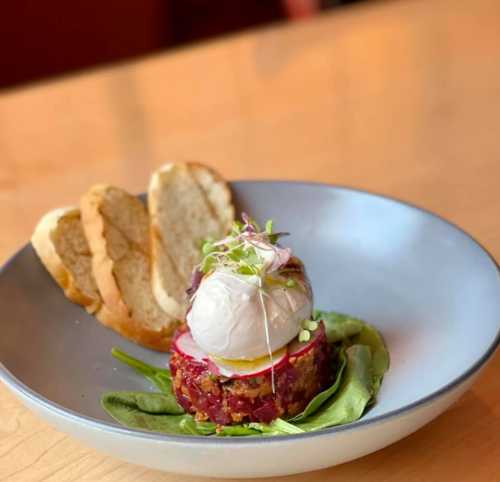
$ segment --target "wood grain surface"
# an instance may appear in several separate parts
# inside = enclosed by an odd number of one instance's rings
[[[213,165],[229,179],[256,178],[304,179],[350,185],[402,198],[441,214],[472,233],[498,259],[500,255],[500,3],[495,0],[408,0],[370,3],[331,13],[307,22],[256,31],[191,48],[0,95],[0,257],[2,262],[27,241],[38,218],[50,208],[77,202],[81,193],[93,182],[110,181],[136,192],[144,191],[150,171],[165,161],[195,159]],[[287,477],[283,481],[475,481],[500,481],[500,357],[498,353],[474,386],[458,403],[436,420],[413,435],[385,449],[348,464],[314,473]],[[158,473],[105,456],[52,429],[25,409],[4,386],[0,386],[0,481],[193,481],[199,479]]]

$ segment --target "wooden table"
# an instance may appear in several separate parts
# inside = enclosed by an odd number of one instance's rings
[[[99,71],[2,94],[0,98],[0,212],[1,216],[0,257],[2,261],[27,240],[38,217],[50,208],[74,202],[92,182],[109,181],[138,192],[144,190],[151,169],[170,159],[196,159],[212,164],[230,179],[249,178],[309,179],[351,185],[399,197],[435,211],[467,229],[500,259],[500,27],[500,4],[495,0],[436,0],[429,2],[407,0],[398,2],[375,2],[325,15],[311,21],[290,26],[277,26]],[[397,444],[354,462],[319,472],[282,479],[298,481],[487,481],[500,480],[500,357],[498,353],[475,385],[455,406],[428,426]],[[0,390],[0,481],[167,481],[196,479],[159,473],[121,462],[87,448],[35,418],[2,386]]]

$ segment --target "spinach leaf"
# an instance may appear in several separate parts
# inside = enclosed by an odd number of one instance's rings
[[[277,418],[269,424],[259,423],[254,422],[246,424],[249,428],[251,428],[261,432],[261,435],[277,435],[292,434],[303,433],[304,430],[291,423],[280,418]]]
[[[351,338],[351,342],[355,344],[365,345],[370,347],[372,355],[372,372],[374,397],[378,392],[385,372],[389,369],[390,361],[389,355],[383,339],[379,332],[375,328],[368,324],[364,324],[363,328],[358,334]]]
[[[103,395],[101,402],[103,407],[109,415],[121,424],[131,428],[173,434],[188,434],[205,436],[215,434],[216,430],[216,424],[209,422],[197,422],[192,415],[184,413],[183,409],[178,405],[173,395],[167,396],[161,393],[141,392],[110,392]]]
[[[124,405],[134,407],[143,412],[154,414],[180,414],[184,413],[183,408],[179,406],[176,399],[173,394],[154,393],[152,392],[135,392],[126,391],[122,392],[109,392],[103,395],[102,399],[102,403],[105,409],[117,405]]]
[[[172,383],[170,370],[153,366],[146,363],[129,355],[123,351],[115,347],[111,351],[112,354],[116,359],[134,369],[140,374],[144,376],[160,390],[164,394],[172,394]]]
[[[192,415],[188,415],[180,421],[180,426],[184,432],[189,434],[206,436],[215,434],[216,430],[216,424],[212,422],[197,422]]]
[[[103,395],[101,401],[102,406],[110,416],[120,423],[130,428],[135,428],[145,430],[177,434],[183,434],[188,433],[181,423],[185,418],[192,418],[191,415],[184,414],[182,409],[178,407],[177,403],[173,404],[169,397],[159,393],[143,392],[111,392]]]
[[[370,347],[363,345],[353,345],[346,350],[347,362],[344,378],[340,388],[336,394],[322,406],[321,410],[310,416],[305,421],[298,423],[298,427],[306,431],[313,431],[328,427],[352,422],[360,418],[371,399],[373,394],[372,367],[372,359]]]
[[[342,341],[344,346],[349,346],[353,344],[368,345],[371,349],[373,359],[372,364],[374,395],[378,393],[385,372],[389,369],[390,361],[389,354],[381,334],[371,325],[359,319],[340,313],[315,310],[313,320],[323,320],[327,337],[329,342],[333,343]]]
[[[323,320],[328,341],[332,343],[345,340],[354,335],[359,334],[365,324],[362,320],[346,315],[334,312],[328,312],[315,309],[313,319],[316,321]]]
[[[335,381],[330,387],[316,395],[308,404],[304,410],[299,414],[288,420],[288,422],[296,423],[302,421],[317,411],[322,405],[325,402],[337,391],[341,383],[342,377],[346,363],[346,357],[343,349],[339,353],[340,362]]]
[[[114,347],[111,351],[112,355],[117,359],[127,365],[135,369],[140,373],[146,376],[152,375],[156,373],[162,373],[171,377],[171,373],[169,369],[156,367],[148,364],[143,361],[133,357],[122,350],[118,348]]]
[[[258,436],[263,434],[259,431],[248,426],[248,424],[242,424],[240,425],[229,425],[220,427],[220,428],[217,434],[219,436]]]

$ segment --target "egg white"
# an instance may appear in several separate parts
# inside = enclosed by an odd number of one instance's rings
[[[225,270],[217,270],[202,281],[198,289],[187,319],[193,338],[198,345],[209,354],[222,358],[237,360],[251,360],[264,356],[281,348],[290,342],[300,332],[302,320],[311,318],[312,312],[312,295],[310,289],[305,289],[301,286],[290,288],[282,284],[264,283],[260,288],[261,280],[256,276],[239,275]],[[267,316],[268,340],[266,334],[266,320],[262,302],[264,302]]]

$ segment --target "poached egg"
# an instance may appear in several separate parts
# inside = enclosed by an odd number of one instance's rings
[[[308,281],[297,282],[291,287],[285,285],[286,279],[278,282],[273,278],[262,278],[258,276],[237,274],[229,270],[219,269],[202,279],[187,317],[187,322],[196,343],[210,355],[229,360],[255,360],[283,347],[296,337],[301,329],[301,321],[312,317],[312,294]]]

